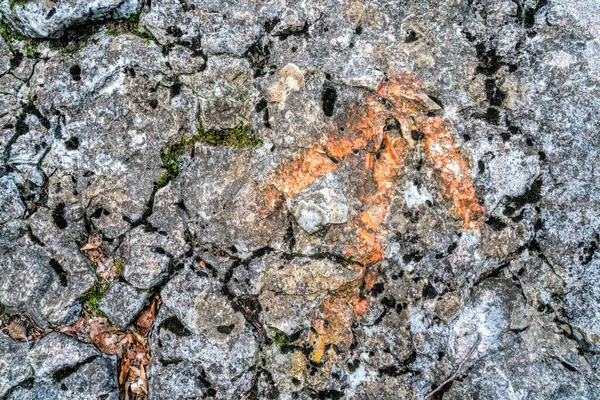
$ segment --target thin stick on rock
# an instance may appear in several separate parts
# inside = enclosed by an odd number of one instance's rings
[[[470,350],[467,355],[460,364],[457,370],[451,377],[446,380],[434,390],[430,392],[430,393],[426,395],[426,399],[428,399],[434,394],[443,388],[447,384],[455,379],[461,372],[464,365],[469,359],[472,355],[475,350],[481,342],[482,338],[480,333],[477,333],[477,340]]]

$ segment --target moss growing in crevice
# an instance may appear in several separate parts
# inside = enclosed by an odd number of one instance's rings
[[[29,43],[33,43],[37,44],[39,40],[37,39],[31,39],[24,36],[18,32],[9,25],[2,20],[2,14],[0,11],[0,35],[7,43],[10,47],[13,40],[24,41],[28,41]]]
[[[109,35],[116,36],[123,34],[132,34],[147,40],[147,42],[153,41],[157,43],[155,37],[140,25],[140,14],[136,13],[125,19],[119,21],[111,22],[107,23],[107,32]]]
[[[271,337],[275,344],[279,346],[284,346],[289,344],[287,335],[282,331],[278,329],[273,327],[268,328],[271,334]]]
[[[12,9],[13,8],[17,6],[24,6],[26,2],[30,1],[28,0],[9,0],[9,5]]]
[[[177,177],[178,174],[181,167],[181,165],[178,160],[185,152],[186,145],[186,141],[184,141],[179,143],[169,146],[161,152],[161,156],[162,166],[165,170],[162,176],[158,179],[156,183],[158,187],[162,187],[166,185],[169,181]]]
[[[195,143],[202,143],[214,146],[224,146],[236,148],[247,148],[262,145],[262,142],[251,134],[249,125],[239,125],[233,128],[228,128],[220,130],[206,130],[203,125],[202,121],[200,118],[197,132],[191,140]]]
[[[120,260],[116,260],[115,264],[115,268],[116,270],[119,275],[123,275],[124,271],[124,267],[122,261]]]
[[[198,126],[196,134],[189,139],[185,139],[178,143],[166,147],[161,153],[162,166],[165,170],[162,176],[158,179],[156,183],[158,187],[163,187],[171,180],[178,176],[181,166],[178,159],[185,154],[186,147],[192,148],[197,143],[201,143],[216,146],[223,146],[236,148],[240,149],[254,147],[262,145],[262,141],[252,136],[249,125],[240,125],[234,128],[228,128],[220,130],[205,130],[202,119],[198,119]]]
[[[80,300],[83,304],[87,304],[90,308],[96,312],[101,316],[106,317],[106,314],[98,308],[98,303],[102,300],[109,288],[109,284],[97,281],[91,289],[85,293],[81,295]]]

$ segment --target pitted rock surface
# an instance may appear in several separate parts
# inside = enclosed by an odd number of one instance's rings
[[[136,393],[136,399],[423,399],[460,368],[459,374],[429,399],[596,399],[600,390],[600,172],[600,4],[595,1],[555,0],[308,0],[301,2],[233,0],[53,0],[0,0],[0,399],[118,399]],[[128,353],[100,344],[103,333],[119,331],[147,339],[148,370],[133,369],[134,382],[122,373]],[[98,317],[105,323],[85,325]]]

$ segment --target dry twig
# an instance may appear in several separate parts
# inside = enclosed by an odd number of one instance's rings
[[[477,332],[477,340],[470,350],[467,355],[460,364],[457,370],[451,377],[446,380],[435,389],[425,396],[427,400],[434,394],[443,388],[447,384],[455,379],[461,372],[464,365],[469,359],[482,340],[481,334]]]

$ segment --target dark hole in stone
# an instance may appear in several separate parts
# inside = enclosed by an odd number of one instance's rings
[[[79,140],[77,137],[73,136],[65,142],[65,146],[67,150],[77,150],[79,146]]]
[[[499,110],[493,107],[490,107],[486,110],[485,119],[488,123],[495,125],[499,124],[500,115]]]
[[[390,308],[394,308],[396,305],[396,301],[394,298],[386,296],[381,301],[381,302],[385,307]]]
[[[24,121],[24,115],[21,119],[21,117],[17,119],[15,127],[15,131],[18,136],[24,135],[28,133],[29,131],[29,126]]]
[[[433,95],[429,94],[428,97],[432,100],[439,106],[440,106],[443,110],[444,106],[441,100],[437,97]]]
[[[61,286],[66,287],[67,285],[67,274],[66,272],[59,262],[54,259],[52,259],[48,262],[50,266],[58,276]]]
[[[266,32],[271,32],[274,27],[280,22],[280,19],[276,17],[275,18],[268,20],[264,23],[264,27]]]
[[[424,135],[420,132],[416,130],[412,130],[411,133],[411,138],[416,141],[420,141],[424,139]]]
[[[454,242],[448,247],[447,252],[448,254],[452,253],[458,246],[458,243],[456,242]]]
[[[266,129],[271,129],[271,126],[269,116],[269,112],[268,108],[265,108],[263,116],[263,123]],[[273,147],[272,151],[274,151],[275,147]]]
[[[405,43],[410,43],[414,42],[418,40],[418,37],[415,31],[413,30],[409,30],[406,32],[406,36],[404,40]]]
[[[332,389],[330,390],[322,390],[317,393],[316,399],[322,400],[326,400],[330,399],[335,400],[342,399],[344,396],[344,392]]]
[[[485,164],[483,160],[479,160],[478,163],[478,170],[480,174],[483,174],[485,171]]]
[[[156,109],[158,105],[158,100],[156,99],[151,99],[149,103],[149,105],[150,105],[152,109]]]
[[[60,382],[79,370],[82,366],[90,363],[94,361],[98,356],[94,355],[74,365],[69,366],[62,368],[58,370],[52,374],[52,379],[57,382]]]
[[[467,134],[465,134],[464,133],[463,138],[465,141],[469,141],[471,140],[471,136]]]
[[[490,216],[486,222],[486,224],[490,226],[493,230],[499,231],[503,229],[508,225],[505,223],[499,218],[495,216]]]
[[[74,81],[80,81],[81,79],[81,68],[79,65],[75,65],[71,67],[69,71]]]
[[[183,337],[191,336],[191,333],[176,316],[171,316],[166,319],[159,324],[159,329],[165,329],[173,333],[178,336],[185,336]]]
[[[182,87],[181,83],[177,82],[170,87],[170,94],[171,98],[175,97],[181,93],[181,87]]]
[[[132,78],[135,78],[136,75],[134,67],[128,66],[124,68],[124,73],[128,76]]]
[[[423,287],[422,295],[424,298],[431,299],[435,298],[438,294],[437,290],[429,283]]]
[[[13,57],[10,62],[11,69],[17,68],[21,63],[24,57],[24,56],[20,51],[16,51],[13,53]]]
[[[384,291],[384,283],[382,282],[377,282],[373,287],[370,293],[375,297],[376,297]]]
[[[195,4],[184,3],[182,4],[182,8],[185,12],[189,12],[194,10],[195,8]],[[152,0],[148,0],[148,8],[150,8],[151,4],[150,5],[151,1]]]
[[[52,212],[52,217],[54,222],[58,228],[62,230],[66,228],[68,225],[64,215],[65,209],[65,204],[60,202]]]
[[[389,118],[386,122],[386,126],[384,130],[387,132],[392,131],[396,131],[401,133],[401,127],[400,123],[397,119],[393,118]]]
[[[496,85],[496,80],[489,78],[485,82],[485,87],[486,97],[489,103],[494,106],[500,106],[505,99],[505,95]]]
[[[322,95],[322,107],[325,115],[329,117],[333,115],[337,98],[337,91],[332,87],[328,85],[324,85]]]
[[[455,381],[450,381],[445,385],[438,391],[431,396],[430,400],[442,400],[444,396],[445,393],[449,391],[452,386],[454,382]],[[431,389],[432,391],[436,389],[442,383],[441,382],[432,384]]]
[[[362,26],[358,25],[360,26],[358,26],[355,28],[355,32],[357,35],[361,35],[363,30]]]
[[[496,73],[504,64],[502,61],[502,57],[496,54],[496,49],[492,49],[486,50],[485,43],[478,43],[476,47],[477,56],[479,60],[479,64],[477,68],[477,73],[482,73],[486,75],[490,76]]]
[[[235,328],[235,324],[232,324],[228,325],[223,325],[219,326],[216,328],[219,333],[226,334],[230,334],[233,330]]]
[[[167,33],[178,38],[182,36],[183,34],[182,30],[179,27],[175,26],[168,26],[166,29]]]
[[[407,264],[413,261],[418,262],[422,260],[423,258],[423,256],[416,252],[408,254],[407,254],[403,256],[403,261],[406,265]]]
[[[545,161],[547,157],[546,156],[545,152],[541,151],[539,151],[538,154],[539,160],[544,161]]]
[[[537,177],[534,181],[530,187],[523,194],[519,196],[509,196],[508,200],[513,209],[517,210],[527,204],[534,204],[540,201],[541,197],[541,193],[542,181],[541,177]]]
[[[260,112],[267,108],[268,103],[267,102],[265,99],[262,99],[256,104],[255,108],[256,112]]]
[[[561,360],[560,359],[561,364],[568,370],[572,372],[580,372],[577,369],[568,363]]]

